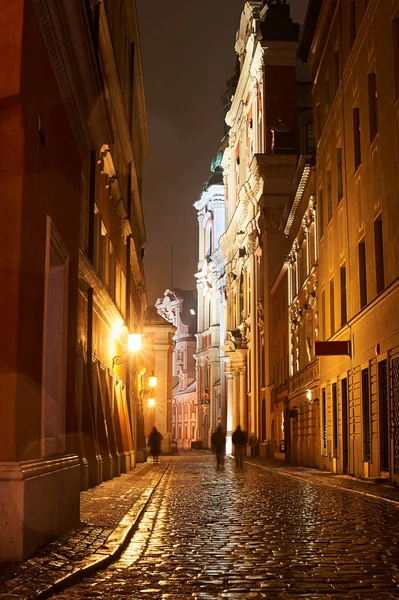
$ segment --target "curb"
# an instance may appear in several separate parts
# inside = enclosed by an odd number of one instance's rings
[[[63,576],[51,583],[45,582],[38,582],[38,584],[35,596],[20,596],[12,592],[4,594],[0,594],[0,600],[28,600],[31,598],[43,599],[48,598],[55,593],[74,585],[82,579],[106,567],[117,558],[121,555],[129,542],[142,517],[149,502],[160,483],[170,468],[172,463],[169,463],[155,484],[146,488],[140,498],[124,516],[101,547],[77,563],[72,565],[72,569],[65,573],[65,567]]]

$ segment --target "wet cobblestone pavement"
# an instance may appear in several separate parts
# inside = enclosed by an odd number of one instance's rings
[[[116,548],[109,548],[109,540],[115,539],[114,547],[119,545],[129,527],[134,525],[135,518],[134,507],[140,508],[144,503],[143,496],[156,486],[171,461],[166,458],[159,464],[146,463],[138,465],[133,471],[81,493],[81,524],[76,528],[67,532],[39,550],[30,558],[23,563],[9,564],[0,563],[0,600],[8,600],[12,598],[30,599],[49,596],[48,592],[55,585],[71,577],[79,577],[82,569],[94,567],[99,560],[107,558]],[[129,520],[129,512],[133,507],[133,514]],[[123,530],[117,536],[118,528]],[[124,520],[125,524],[121,527]]]
[[[338,480],[316,475],[313,479],[304,472],[290,476],[290,472],[246,463],[242,471],[236,471],[230,459],[223,470],[217,471],[211,454],[177,456],[155,492],[136,533],[119,559],[103,571],[52,597],[71,600],[84,598],[121,599],[161,599],[176,600],[186,598],[209,600],[218,598],[288,600],[304,598],[311,600],[341,599],[384,600],[399,597],[399,504],[393,500],[367,496],[367,485],[360,483],[347,490]],[[398,499],[395,489],[392,493]]]

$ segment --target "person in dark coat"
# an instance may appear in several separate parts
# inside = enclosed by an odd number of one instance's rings
[[[150,453],[153,457],[153,462],[158,462],[161,449],[161,442],[163,438],[162,434],[158,431],[156,427],[154,426],[149,436],[148,441],[148,446],[150,449]]]
[[[241,429],[240,425],[238,425],[232,436],[232,442],[235,447],[235,460],[237,468],[243,468],[243,457],[245,452],[247,441],[247,436],[246,432]]]
[[[226,435],[220,423],[217,428],[213,433],[211,437],[211,443],[213,452],[216,454],[216,458],[217,468],[223,467],[224,463],[225,450],[226,440]]]

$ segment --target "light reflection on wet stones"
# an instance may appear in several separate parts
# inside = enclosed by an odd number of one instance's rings
[[[130,544],[119,560],[104,571],[57,596],[70,599],[87,597],[110,598],[151,598],[164,599],[196,598],[204,600],[219,598],[268,598],[274,600],[374,599],[399,598],[396,582],[399,578],[399,508],[329,487],[325,487],[246,465],[242,473],[235,472],[233,464],[227,461],[224,471],[216,472],[212,456],[205,454],[178,458],[175,466],[158,489]]]

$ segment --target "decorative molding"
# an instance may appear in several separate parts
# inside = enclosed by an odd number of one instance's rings
[[[96,61],[91,41],[89,26],[83,3],[78,0],[32,0],[33,5],[54,73],[78,148],[83,157],[94,146],[100,147],[104,142],[112,139]]]

